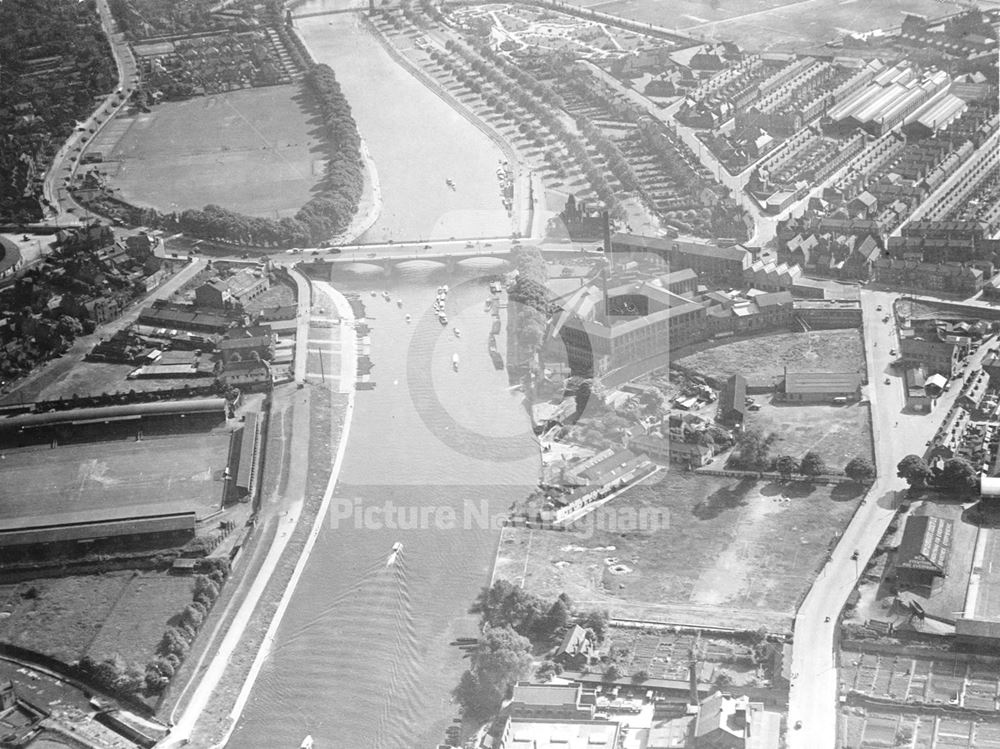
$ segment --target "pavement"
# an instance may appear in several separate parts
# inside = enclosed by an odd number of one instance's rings
[[[273,644],[276,632],[320,530],[337,480],[348,438],[356,379],[357,345],[353,312],[347,300],[328,283],[308,280],[294,268],[290,271],[297,284],[299,311],[297,337],[295,365],[296,382],[315,387],[328,387],[334,392],[350,395],[343,429],[331,457],[333,467],[322,502],[303,549],[230,714],[226,735],[216,746],[225,746],[241,714],[257,676]],[[265,499],[267,520],[278,526],[264,560],[244,595],[234,597],[232,605],[238,608],[216,649],[204,651],[203,659],[211,655],[206,664],[199,663],[195,669],[194,691],[185,704],[164,747],[183,746],[197,732],[214,733],[209,726],[199,726],[198,720],[221,682],[250,622],[300,520],[305,503],[305,469],[304,456],[308,456],[309,428],[308,397],[305,407],[293,402],[293,424],[291,432],[293,462],[284,496]],[[296,389],[283,392],[295,402],[303,391]],[[227,619],[228,609],[220,618],[220,623]],[[221,634],[218,625],[211,638]]]
[[[790,749],[832,749],[836,746],[838,693],[835,635],[840,612],[893,517],[907,487],[906,481],[896,476],[896,465],[908,454],[923,455],[940,422],[960,394],[961,388],[954,387],[944,394],[930,415],[905,412],[905,382],[902,371],[892,370],[890,350],[899,348],[893,318],[887,323],[881,319],[891,313],[893,301],[904,295],[892,292],[862,289],[860,293],[865,333],[865,347],[869,382],[865,390],[871,405],[873,438],[878,476],[806,597],[795,619],[792,659],[792,679],[789,701],[787,745]],[[970,359],[970,368],[978,367],[986,351],[984,346]],[[859,559],[851,559],[856,550]]]

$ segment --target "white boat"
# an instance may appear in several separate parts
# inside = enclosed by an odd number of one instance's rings
[[[396,542],[392,547],[391,552],[387,560],[386,566],[392,566],[396,562],[398,555],[402,548],[401,542]]]
[[[445,294],[447,294],[449,292],[449,288],[447,285],[443,285],[441,288],[444,293]]]
[[[313,749],[314,745],[314,741],[311,735],[307,735],[303,740],[300,745],[300,749]]]
[[[460,331],[456,326],[453,331],[455,336],[458,337],[462,336],[461,335]]]
[[[402,308],[403,306],[403,300],[401,299],[397,299],[397,304],[399,308]]]
[[[458,372],[459,364],[459,355],[455,352],[452,357],[452,364],[454,371]]]
[[[376,297],[377,295],[376,291],[373,290],[370,292],[372,297]]]
[[[411,321],[411,317],[408,313],[404,316],[404,320],[408,323]]]

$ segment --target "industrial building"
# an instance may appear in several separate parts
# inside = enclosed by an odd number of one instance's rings
[[[783,390],[778,396],[787,401],[821,403],[819,402],[855,401],[860,399],[860,390],[863,376],[856,372],[789,372],[786,368]]]

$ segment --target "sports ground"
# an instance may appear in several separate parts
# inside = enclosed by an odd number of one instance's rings
[[[624,0],[579,0],[575,4],[630,19],[676,29],[705,40],[730,40],[747,49],[766,49],[781,45],[825,42],[848,32],[864,32],[879,28],[886,29],[900,26],[904,13],[917,13],[933,18],[958,11],[963,6],[931,0],[739,0]]]
[[[312,135],[307,112],[303,110],[299,85],[285,85],[237,91],[160,104],[150,112],[112,121],[94,141],[88,152],[100,152],[105,160],[96,168],[107,174],[112,187],[119,189],[118,196],[130,203],[153,207],[164,212],[215,205],[248,214],[273,218],[293,215],[309,200],[326,164],[322,146]]]
[[[5,452],[0,463],[0,518],[7,520],[169,503],[174,509],[179,504],[188,504],[202,516],[221,505],[223,487],[222,474],[226,467],[229,453],[229,434],[226,430],[147,439],[63,445],[55,448],[22,449]]]

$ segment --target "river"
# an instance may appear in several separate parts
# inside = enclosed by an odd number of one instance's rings
[[[502,205],[496,170],[504,154],[487,136],[394,61],[353,13],[296,19],[295,28],[317,62],[332,66],[377,167],[384,207],[376,223],[359,240],[369,242],[510,236],[513,225]],[[343,0],[316,0],[297,7],[295,13],[316,12],[343,6]],[[454,190],[445,183],[449,178],[454,181]]]
[[[466,611],[480,588],[488,582],[499,534],[488,516],[502,516],[512,501],[523,496],[537,480],[538,450],[517,392],[509,390],[505,373],[494,368],[487,347],[492,319],[483,309],[488,292],[483,281],[455,278],[434,280],[419,270],[399,275],[388,287],[392,301],[383,300],[381,283],[369,280],[335,284],[342,292],[361,292],[371,319],[374,390],[359,392],[344,462],[330,512],[277,634],[277,645],[261,671],[230,747],[293,747],[309,732],[319,747],[356,747],[360,749],[415,749],[443,742],[445,728],[459,714],[449,697],[467,663],[453,643],[456,637],[474,635],[476,622]],[[431,311],[438,283],[451,284],[446,303],[448,326],[441,326]],[[390,549],[397,540],[404,545],[395,564],[386,566]],[[386,515],[387,500],[404,509]],[[458,372],[453,369],[453,353],[459,356]],[[400,528],[386,527],[390,517]]]

